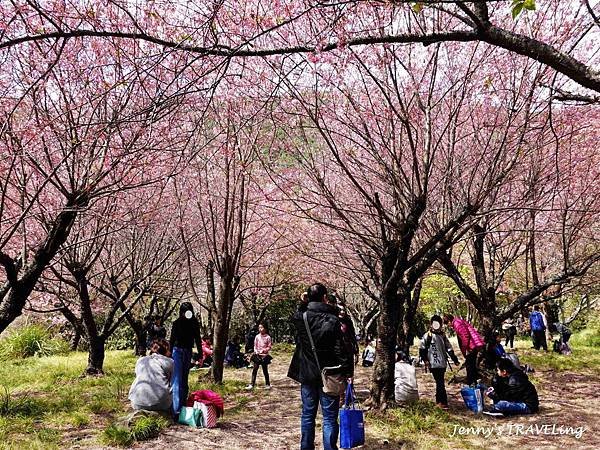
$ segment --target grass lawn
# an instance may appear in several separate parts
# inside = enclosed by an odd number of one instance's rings
[[[128,407],[127,395],[134,378],[134,369],[136,358],[131,351],[108,351],[105,356],[105,377],[81,377],[87,361],[87,353],[77,352],[62,356],[36,357],[1,362],[0,367],[0,449],[42,448],[46,449],[63,448],[76,442],[84,446],[96,446],[107,440],[102,434],[117,418],[127,415]],[[198,377],[191,374],[190,379],[190,390],[211,389],[227,397],[230,402],[236,399],[235,393],[244,391],[245,381],[228,381],[222,385],[194,382]],[[235,405],[229,412],[235,413]]]

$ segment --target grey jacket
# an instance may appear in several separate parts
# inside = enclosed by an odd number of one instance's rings
[[[447,359],[448,355],[453,353],[453,349],[448,339],[444,333],[439,334],[429,331],[421,338],[420,353],[425,360],[425,356],[429,362],[432,369],[439,368],[447,368],[448,363]]]
[[[135,368],[136,377],[129,391],[129,398],[134,409],[159,410],[170,410],[172,402],[172,391],[171,382],[174,365],[172,358],[157,354],[152,354],[141,358],[137,362]]]

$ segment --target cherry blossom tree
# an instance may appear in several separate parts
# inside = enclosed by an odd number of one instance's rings
[[[487,82],[488,77],[502,77],[491,63],[493,52],[475,47],[466,51],[456,47],[449,53],[444,46],[424,50],[387,48],[378,53],[353,51],[344,59],[323,56],[305,64],[297,64],[287,75],[286,87],[291,98],[283,107],[286,113],[289,136],[277,149],[281,153],[296,155],[298,164],[296,189],[288,188],[289,179],[282,179],[282,189],[307,217],[343,234],[375,286],[379,308],[377,327],[380,343],[370,399],[383,408],[393,396],[394,351],[402,315],[415,310],[413,291],[422,277],[440,254],[462,238],[479,216],[489,209],[521,165],[524,139],[534,139],[538,108],[534,102],[535,80],[541,73],[532,65],[521,66],[513,59],[506,60],[520,76],[509,76],[510,88],[501,93]],[[291,66],[283,63],[281,71]],[[491,97],[483,93],[493,90]]]
[[[66,240],[78,214],[90,207],[96,201],[124,190],[147,186],[175,172],[179,159],[178,155],[190,134],[180,129],[172,113],[182,105],[183,94],[189,91],[191,84],[188,78],[163,81],[166,73],[175,73],[180,64],[190,67],[189,61],[174,60],[162,55],[145,67],[119,51],[117,43],[85,46],[79,41],[70,41],[57,46],[22,47],[6,67],[12,67],[12,71],[1,79],[6,93],[2,100],[3,119],[0,128],[0,141],[2,158],[0,215],[1,219],[0,263],[6,275],[0,293],[0,331],[4,330],[21,312],[38,279]],[[194,92],[205,92],[213,87],[207,79],[208,86],[193,82]],[[203,70],[197,65],[190,74]]]
[[[238,58],[328,52],[342,48],[394,44],[422,44],[480,42],[530,58],[543,64],[590,90],[600,93],[600,76],[596,67],[598,61],[592,45],[600,30],[599,4],[590,0],[572,1],[550,0],[537,3],[533,0],[504,1],[500,0],[476,0],[469,2],[446,0],[431,0],[420,2],[405,0],[374,1],[354,0],[335,2],[292,0],[278,0],[273,2],[228,0],[217,2],[198,0],[183,2],[126,2],[118,0],[90,3],[63,1],[33,2],[22,0],[3,4],[0,10],[0,50],[43,42],[53,46],[72,39],[112,39],[140,41],[144,45],[191,53],[203,58]],[[593,98],[586,92],[569,93],[573,97]],[[551,88],[561,87],[564,82]]]
[[[600,257],[595,241],[598,210],[597,155],[595,143],[598,138],[594,112],[579,108],[561,108],[561,115],[545,125],[543,133],[547,136],[527,144],[537,148],[529,162],[529,167],[521,179],[515,179],[511,186],[511,196],[520,200],[499,201],[495,211],[483,217],[473,225],[469,238],[469,245],[441,255],[440,263],[478,313],[484,334],[490,339],[492,331],[500,326],[502,321],[533,305],[560,297],[585,281],[585,275],[598,261]],[[467,280],[459,271],[460,263],[468,259],[475,279]],[[515,278],[515,272],[523,275],[509,288],[506,277]],[[589,126],[581,117],[592,120]]]

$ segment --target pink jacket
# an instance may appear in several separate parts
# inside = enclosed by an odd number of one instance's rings
[[[262,335],[260,333],[256,335],[254,343],[254,353],[261,355],[267,355],[272,347],[272,342],[271,338],[268,334]]]
[[[214,353],[213,352],[210,341],[206,340],[202,340],[202,347],[203,359],[204,359],[208,356],[212,355]]]
[[[460,350],[465,357],[467,352],[471,352],[476,349],[480,349],[486,346],[481,336],[473,326],[465,320],[457,317],[452,322],[452,327],[457,334]]]

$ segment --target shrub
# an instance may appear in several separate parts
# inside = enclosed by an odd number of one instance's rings
[[[130,326],[125,324],[120,325],[116,331],[107,339],[105,347],[106,350],[122,350],[133,349],[135,344],[135,334]]]
[[[34,324],[24,326],[13,331],[5,338],[0,341],[0,359],[4,360],[11,359],[25,358],[35,356],[47,356],[64,353],[68,352],[68,345],[64,340],[52,338],[50,331],[46,328],[38,324]]]

